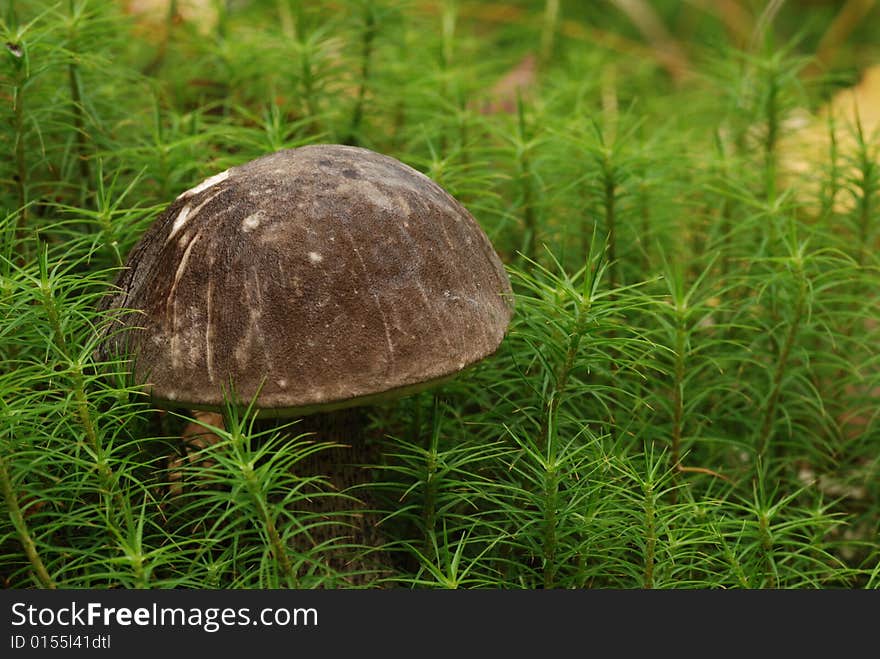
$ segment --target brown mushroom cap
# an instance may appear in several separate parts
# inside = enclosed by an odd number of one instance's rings
[[[509,280],[486,235],[465,208],[429,178],[394,159],[359,147],[315,145],[273,153],[215,175],[179,196],[152,225],[132,251],[108,307],[140,311],[121,317],[131,331],[115,333],[105,347],[114,353],[132,355],[135,380],[145,383],[157,405],[220,408],[231,384],[238,399],[248,402],[258,394],[255,407],[275,415],[297,414],[367,403],[387,396],[417,390],[450,376],[496,351],[512,314]]]

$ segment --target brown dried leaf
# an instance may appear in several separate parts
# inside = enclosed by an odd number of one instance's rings
[[[206,424],[220,428],[224,428],[222,415],[216,412],[204,411],[193,411],[192,415],[197,420],[187,423],[181,433],[185,454],[181,455],[170,456],[168,460],[169,484],[168,490],[170,495],[177,496],[183,492],[183,469],[187,463],[194,465],[198,463],[197,453],[221,441],[220,437],[201,424]],[[202,467],[210,467],[211,461],[202,461]]]
[[[494,84],[488,91],[480,110],[481,114],[494,114],[503,113],[514,114],[517,110],[517,97],[527,98],[534,87],[537,76],[537,60],[534,54],[529,53]]]
[[[198,410],[193,412],[193,417],[197,420],[188,423],[184,428],[181,434],[182,439],[187,446],[199,450],[203,449],[220,441],[221,438],[201,424],[206,424],[220,428],[224,428],[222,415],[216,412],[204,411]]]

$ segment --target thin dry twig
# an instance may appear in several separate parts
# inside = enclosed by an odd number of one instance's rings
[[[805,69],[805,75],[815,75],[829,66],[834,59],[839,48],[873,8],[877,0],[848,0],[837,14],[822,37],[817,49],[813,65]]]
[[[691,5],[705,12],[715,16],[723,23],[734,43],[740,47],[744,47],[748,42],[753,32],[754,22],[750,13],[736,0],[685,0]]]
[[[690,64],[679,47],[680,58],[634,40],[624,37],[619,34],[598,29],[576,20],[561,18],[558,23],[558,33],[565,37],[589,42],[607,50],[643,59],[654,59],[677,83],[691,73]],[[499,2],[488,2],[477,4],[466,4],[458,8],[458,14],[462,17],[486,24],[506,24],[529,25],[534,23],[534,15],[522,8]],[[428,14],[439,14],[442,10],[441,3],[424,2],[417,5],[421,11]]]
[[[625,14],[652,47],[657,57],[677,80],[684,77],[690,68],[687,57],[684,51],[668,30],[660,17],[650,5],[643,0],[610,0],[619,10]]]
[[[707,468],[687,466],[681,465],[680,463],[675,466],[677,472],[686,473],[698,473],[713,476],[732,484],[736,483],[730,478],[720,473]]]

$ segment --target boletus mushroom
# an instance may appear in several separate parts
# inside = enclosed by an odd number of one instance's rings
[[[253,401],[260,417],[307,417],[319,439],[346,444],[351,449],[317,453],[314,462],[297,462],[298,469],[315,469],[340,489],[364,479],[356,464],[371,461],[365,453],[356,408],[421,390],[452,376],[497,350],[511,319],[510,283],[501,262],[481,227],[461,204],[425,175],[394,159],[365,149],[338,145],[314,145],[273,153],[214,175],[182,194],[159,216],[132,250],[106,307],[137,312],[118,315],[117,326],[106,336],[104,353],[129,356],[133,375],[159,407],[222,411],[231,388],[243,404]],[[363,519],[352,540],[361,542],[376,520]]]

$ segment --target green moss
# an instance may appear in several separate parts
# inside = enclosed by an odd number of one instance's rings
[[[303,543],[323,520],[294,513],[303,497],[337,496],[318,475],[296,475],[294,464],[325,446],[296,437],[295,426],[260,431],[242,408],[230,409],[231,425],[191,459],[182,459],[182,429],[192,413],[161,414],[129,380],[125,362],[95,362],[96,341],[107,318],[97,310],[129,249],[166,204],[210,174],[278,149],[318,142],[351,142],[388,154],[428,174],[470,208],[508,266],[516,295],[515,321],[499,351],[464,376],[371,410],[368,440],[384,448],[369,500],[378,502],[386,554],[395,571],[365,583],[419,587],[806,588],[878,586],[880,524],[878,262],[877,135],[852,125],[854,152],[835,141],[803,177],[780,177],[798,110],[814,110],[877,54],[878,8],[867,13],[845,41],[829,52],[828,29],[837,12],[829,3],[784,3],[776,16],[723,14],[710,3],[651,2],[661,33],[611,4],[525,0],[513,3],[360,0],[346,13],[336,1],[223,3],[220,17],[134,17],[108,2],[15,0],[0,17],[0,143],[11,157],[0,160],[0,473],[6,513],[0,517],[0,578],[7,587],[312,587],[352,583],[322,560],[333,547]],[[516,67],[521,86],[496,84]]]

